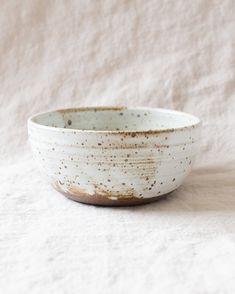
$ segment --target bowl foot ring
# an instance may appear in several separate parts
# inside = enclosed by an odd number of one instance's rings
[[[162,195],[149,198],[139,198],[135,197],[124,199],[113,200],[101,195],[91,195],[93,196],[87,195],[77,195],[79,194],[74,195],[70,193],[67,193],[63,191],[56,189],[56,190],[68,198],[74,201],[86,204],[94,205],[99,206],[127,206],[139,205],[151,203],[159,200],[166,197],[168,195],[173,192],[167,193]]]

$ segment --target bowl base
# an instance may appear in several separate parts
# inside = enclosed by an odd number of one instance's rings
[[[94,205],[99,206],[130,206],[146,204],[156,201],[160,199],[164,198],[172,192],[168,193],[162,195],[149,198],[136,198],[136,197],[124,199],[114,200],[105,197],[100,195],[91,195],[93,196],[85,195],[76,195],[70,194],[60,190],[56,189],[59,192],[68,198],[74,201],[86,204]]]

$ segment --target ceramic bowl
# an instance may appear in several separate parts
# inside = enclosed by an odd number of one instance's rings
[[[190,171],[198,150],[198,146],[200,131],[200,122],[197,117],[181,112],[163,109],[153,108],[100,107],[99,107],[89,107],[57,110],[35,115],[28,120],[29,137],[34,155],[43,173],[54,188],[71,199],[85,203],[100,205],[126,205],[139,204],[153,201],[179,187]]]

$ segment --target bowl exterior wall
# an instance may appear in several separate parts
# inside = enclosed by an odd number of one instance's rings
[[[29,122],[28,127],[30,140],[33,152],[41,170],[53,187],[59,191],[79,200],[83,199],[102,199],[110,201],[118,201],[142,199],[148,199],[166,194],[180,186],[184,179],[190,171],[197,153],[200,134],[200,125],[184,128],[180,130],[166,130],[158,133],[148,132],[129,132],[124,133],[77,131],[75,130],[44,128]],[[83,202],[93,202],[88,200]]]

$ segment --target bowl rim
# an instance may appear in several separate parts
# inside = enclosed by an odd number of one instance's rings
[[[186,112],[164,108],[149,107],[145,107],[137,106],[139,107],[119,106],[90,106],[88,107],[79,107],[69,108],[55,109],[47,111],[37,113],[33,115],[28,118],[28,127],[33,126],[37,128],[60,132],[66,132],[70,133],[71,132],[82,133],[105,134],[112,134],[117,135],[121,134],[123,135],[140,134],[144,134],[144,135],[148,134],[171,133],[176,132],[198,127],[202,124],[201,120],[198,117],[193,115]],[[128,110],[141,110],[152,111],[154,110],[160,112],[175,114],[179,115],[183,115],[195,120],[196,122],[186,126],[181,127],[167,128],[158,129],[138,130],[85,130],[73,128],[66,128],[50,126],[43,125],[36,122],[33,120],[38,116],[49,113],[58,112],[62,113],[69,112],[100,111],[108,111],[110,110],[115,111]]]

